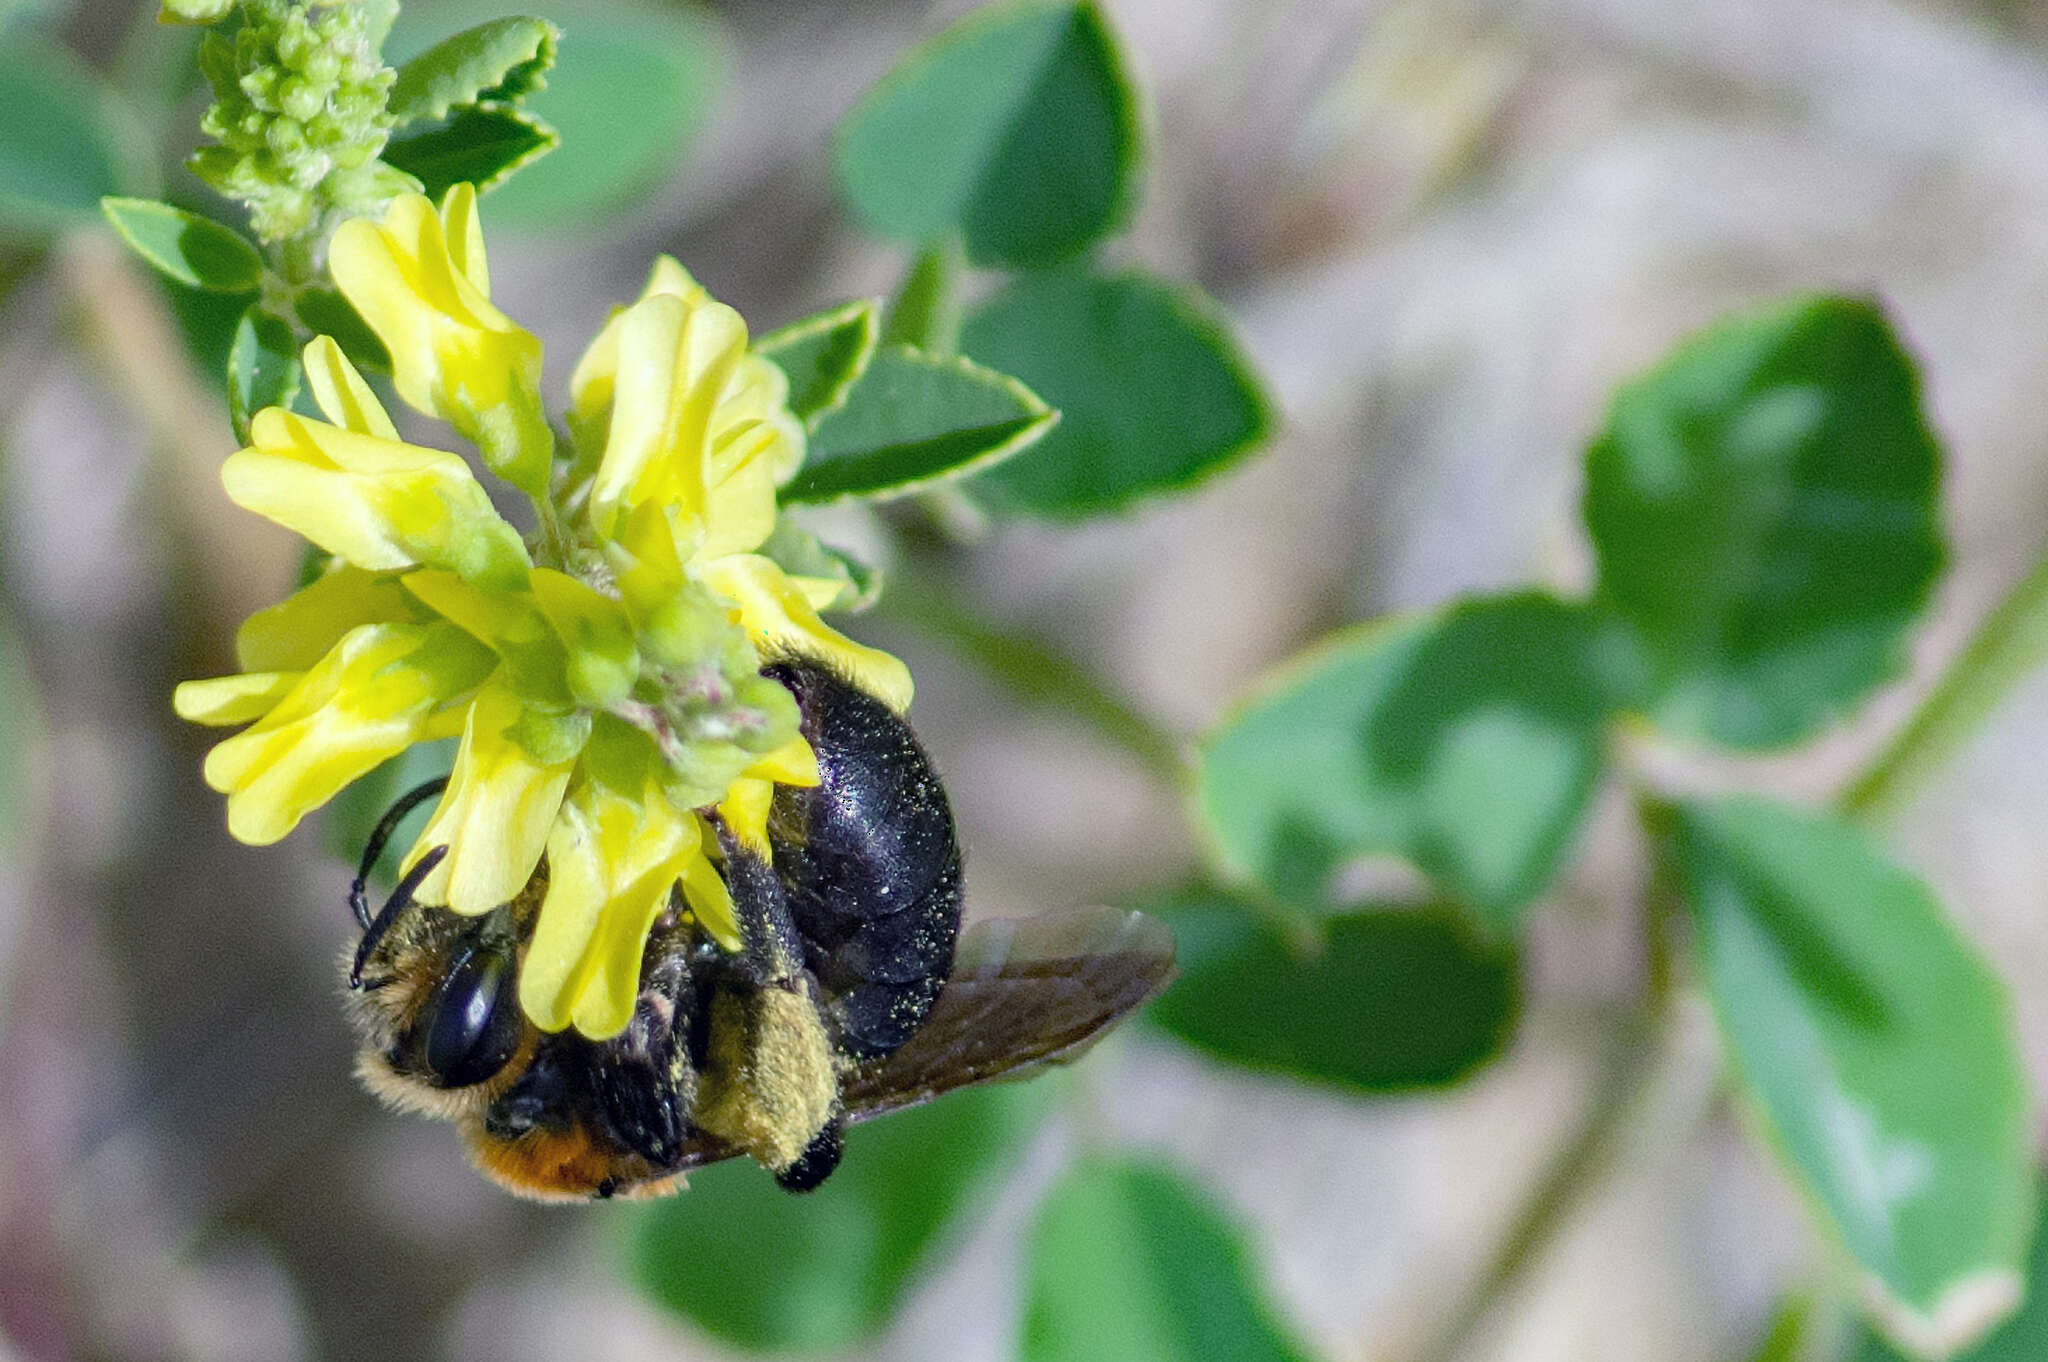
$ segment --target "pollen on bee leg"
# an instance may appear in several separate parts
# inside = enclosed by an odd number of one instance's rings
[[[719,992],[712,1002],[709,1061],[701,1075],[702,1099],[694,1118],[699,1127],[741,1148],[771,1171],[780,1172],[794,1166],[835,1115],[839,1089],[830,1045],[818,1008],[808,993],[769,987],[756,990]]]

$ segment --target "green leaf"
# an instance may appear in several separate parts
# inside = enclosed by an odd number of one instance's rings
[[[1042,1088],[998,1085],[955,1093],[929,1105],[855,1127],[847,1133],[845,1161],[818,1191],[798,1197],[783,1191],[760,1168],[739,1160],[690,1175],[688,1190],[674,1198],[627,1211],[627,1265],[635,1285],[655,1300],[724,1340],[749,1349],[812,1352],[841,1348],[877,1333],[896,1311],[935,1244],[975,1205],[985,1200],[1040,1117]]]
[[[956,235],[950,233],[920,252],[891,300],[883,326],[884,342],[911,345],[931,353],[951,356],[959,352],[959,336],[964,317],[959,291],[959,278],[965,266],[963,250]]]
[[[1518,953],[1512,948],[1480,941],[1454,911],[1375,908],[1327,918],[1307,941],[1291,942],[1251,907],[1219,891],[1195,890],[1143,906],[1173,927],[1181,976],[1146,1013],[1151,1020],[1208,1055],[1236,1064],[1370,1093],[1454,1083],[1497,1055],[1511,1034],[1519,1006]]]
[[[1134,200],[1140,151],[1140,121],[1133,87],[1117,44],[1096,5],[1023,3],[980,10],[916,49],[858,103],[839,127],[834,158],[843,194],[875,232],[918,245],[958,230],[971,260],[985,265],[1040,266],[1074,256],[1121,222]]]
[[[1539,592],[1469,600],[1442,611],[1381,621],[1332,637],[1259,688],[1206,739],[1199,756],[1198,807],[1224,870],[1286,901],[1318,911],[1341,905],[1340,873],[1349,861],[1372,855],[1401,856],[1497,929],[1508,929],[1553,876],[1583,818],[1602,764],[1606,697],[1600,682],[1597,634],[1586,611]]]
[[[509,107],[462,107],[444,121],[414,126],[392,136],[383,153],[385,162],[418,178],[426,195],[438,199],[451,185],[468,181],[481,192],[492,190],[554,149],[559,140],[555,131],[530,113]]]
[[[793,515],[779,515],[767,540],[756,550],[793,575],[830,579],[842,582],[842,596],[828,608],[852,612],[864,611],[878,599],[883,583],[883,571],[850,552],[825,543],[798,523]]]
[[[40,240],[92,220],[103,197],[131,188],[138,175],[123,149],[114,120],[114,103],[97,81],[62,50],[17,35],[0,47],[0,180],[0,236]]]
[[[231,228],[160,201],[109,197],[101,199],[101,211],[123,241],[150,265],[179,284],[212,292],[251,293],[261,284],[263,264],[256,247]]]
[[[1807,296],[1710,327],[1617,394],[1604,432],[1589,449],[1585,515],[1599,559],[1599,596],[1636,638],[1647,710],[1663,727],[1742,748],[1794,742],[1853,705],[1903,666],[1905,640],[1925,604],[1944,557],[1938,518],[1939,450],[1920,410],[1915,367],[1874,302]]]
[[[2039,1362],[2048,1356],[2048,1234],[2036,1233],[2029,1261],[2024,1304],[2021,1308],[1974,1347],[1958,1356],[1955,1362]],[[1911,1362],[1877,1335],[1866,1334],[1854,1356],[1856,1362]],[[2037,1202],[2037,1225],[2048,1211],[2048,1195]]]
[[[865,373],[876,346],[878,330],[877,305],[873,300],[858,300],[799,319],[755,341],[754,350],[778,365],[789,378],[788,407],[812,431],[826,414],[840,409],[853,385]]]
[[[1123,507],[1139,497],[1188,486],[1227,467],[1265,439],[1270,427],[1269,403],[1258,380],[1209,302],[1197,292],[1133,272],[1104,278],[1066,271],[1022,278],[975,309],[962,332],[962,350],[978,361],[1022,379],[1062,412],[1062,424],[1030,453],[977,480],[974,489],[997,508],[1059,516],[1079,516]]]
[[[504,17],[482,23],[445,39],[399,67],[387,107],[401,129],[418,122],[442,120],[459,107],[486,102],[512,103],[547,87],[545,73],[555,63],[560,30],[545,20],[527,17]]]
[[[1965,1345],[2019,1298],[2020,1270],[2034,1216],[2028,1098],[2005,991],[1918,879],[1886,861],[1861,833],[1842,822],[1749,797],[1686,805],[1671,813],[1673,862],[1695,925],[1698,960],[1736,1071],[1779,1154],[1881,1294],[1880,1324],[1915,1351],[1942,1355]]]
[[[1074,1165],[1048,1196],[1031,1235],[1020,1358],[1026,1362],[1301,1362],[1308,1356],[1279,1323],[1267,1301],[1241,1232],[1207,1196],[1163,1168],[1132,1161],[1096,1159]]]
[[[823,417],[812,437],[804,467],[779,495],[784,505],[823,502],[849,497],[895,498],[983,469],[1027,447],[1051,428],[1059,418],[1023,383],[962,359],[936,357],[906,346],[881,347],[839,408]]]
[[[237,439],[246,445],[250,438],[250,422],[256,412],[269,406],[289,407],[300,390],[302,370],[296,334],[290,323],[252,304],[236,326],[228,357],[227,392],[231,419]]]
[[[608,227],[665,184],[715,109],[726,69],[728,44],[722,23],[695,6],[657,5],[638,0],[562,0],[544,8],[565,35],[542,89],[526,98],[520,108],[556,131],[567,153],[531,163],[493,192],[488,210],[493,225],[549,234]],[[491,0],[464,0],[456,4],[404,10],[388,51],[401,55],[419,51],[450,24],[481,23],[498,18],[503,8]]]
[[[1815,1352],[1817,1328],[1813,1298],[1802,1293],[1789,1296],[1781,1301],[1769,1322],[1763,1337],[1750,1357],[1750,1362],[1795,1362],[1822,1355]]]
[[[359,369],[387,374],[391,372],[391,360],[387,349],[348,300],[338,290],[311,288],[301,292],[294,303],[298,318],[311,332],[331,337]]]

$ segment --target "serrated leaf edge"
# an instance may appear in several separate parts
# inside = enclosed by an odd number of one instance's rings
[[[1251,425],[1244,437],[1184,480],[1133,489],[1122,495],[1078,506],[1058,507],[1024,506],[993,497],[993,509],[1006,516],[1026,516],[1053,523],[1071,523],[1103,514],[1124,512],[1159,497],[1189,493],[1233,470],[1273,437],[1278,421],[1277,405],[1263,378],[1239,342],[1220,303],[1195,284],[1164,278],[1144,269],[1127,269],[1108,274],[1089,274],[1091,281],[1104,284],[1133,283],[1157,292],[1177,318],[1212,337],[1223,365],[1248,397],[1252,415]],[[1008,288],[982,301],[984,307]]]
[[[1012,436],[973,458],[931,475],[868,491],[850,491],[817,498],[800,497],[789,500],[788,505],[829,505],[844,501],[892,501],[967,477],[1017,454],[1040,439],[1058,423],[1061,414],[1021,380],[979,364],[962,356],[938,356],[906,344],[873,347],[869,357],[884,350],[935,368],[951,368],[975,380],[1003,388],[1026,409],[1021,416],[1036,418]]]
[[[404,111],[396,107],[399,90],[394,86],[392,112],[399,120],[392,131],[401,131],[419,124],[445,120],[454,110],[464,107],[481,107],[487,104],[511,104],[546,89],[545,71],[553,66],[562,31],[554,22],[532,15],[506,15],[469,26],[444,37],[401,65],[398,76],[403,80],[404,70],[453,41],[485,27],[528,21],[538,25],[532,51],[500,72],[492,84],[435,102],[424,103],[416,110]],[[540,68],[523,89],[509,97],[496,95],[516,72],[538,63]]]
[[[750,346],[753,352],[777,363],[773,351],[824,332],[834,330],[856,317],[864,317],[859,354],[842,381],[831,389],[826,399],[803,420],[807,434],[813,434],[824,417],[842,408],[850,391],[868,369],[879,343],[881,300],[877,298],[859,299],[795,320],[759,338]]]

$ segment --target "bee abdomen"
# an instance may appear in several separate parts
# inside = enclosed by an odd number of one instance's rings
[[[961,859],[949,803],[928,758],[905,722],[881,702],[813,661],[791,658],[764,669],[794,693],[804,716],[804,731],[819,760],[820,783],[816,788],[779,788],[771,827],[777,870],[784,880],[791,917],[840,1028],[842,1049],[857,1059],[887,1055],[908,1040],[928,1013],[950,971],[961,911]]]

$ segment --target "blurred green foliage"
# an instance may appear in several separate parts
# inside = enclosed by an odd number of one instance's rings
[[[995,1179],[1009,1167],[1045,1111],[1044,1087],[996,1086],[973,1090],[848,1131],[844,1164],[818,1191],[794,1198],[748,1164],[736,1162],[690,1174],[687,1194],[630,1211],[624,1228],[630,1275],[650,1296],[728,1342],[755,1349],[821,1351],[845,1347],[882,1329],[956,1223],[963,1206],[986,1200]]]
[[[1091,683],[1084,667],[928,588],[903,613],[1024,693],[1061,704],[1137,754],[1191,804],[1220,888],[1133,894],[1179,930],[1185,978],[1153,1010],[1154,1031],[1219,1063],[1360,1094],[1459,1082],[1504,1049],[1519,1019],[1523,933],[1568,860],[1604,781],[1631,788],[1649,855],[1642,1021],[1657,1022],[1682,988],[1713,1001],[1734,1076],[1775,1156],[1880,1295],[1873,1321],[1909,1342],[1968,1348],[1970,1323],[1943,1307],[2007,1273],[2048,1271],[2035,1223],[2029,1102],[2005,992],[1926,886],[1840,818],[1745,798],[1689,802],[1661,789],[1620,736],[1658,734],[1752,751],[1810,739],[1897,674],[1942,568],[1940,464],[1910,351],[1871,300],[1802,295],[1709,326],[1621,388],[1586,453],[1584,517],[1596,571],[1584,599],[1513,590],[1330,633],[1249,691],[1185,758],[1178,740]],[[973,14],[908,53],[846,116],[830,155],[851,217],[910,253],[884,327],[874,303],[845,303],[761,338],[814,437],[788,501],[888,500],[934,487],[990,513],[1080,520],[1195,487],[1269,438],[1274,406],[1216,307],[1190,285],[1100,260],[1142,199],[1142,95],[1103,12],[1093,3],[1006,3]],[[483,0],[409,5],[390,41],[401,68],[391,161],[435,189],[465,177],[490,185],[488,220],[539,234],[596,230],[662,188],[716,107],[730,59],[723,24],[688,5],[564,3],[522,20]],[[627,1271],[651,1298],[741,1348],[825,1351],[876,1335],[1039,1123],[1054,1085],[972,1091],[853,1131],[845,1165],[818,1194],[794,1200],[747,1166],[703,1171],[685,1196],[622,1216]],[[376,343],[330,289],[276,290],[277,266],[183,190],[176,205],[115,197],[149,190],[168,146],[137,154],[188,85],[152,68],[119,91],[0,7],[0,240],[37,247],[102,212],[166,283],[197,358],[224,382],[238,435],[258,407],[294,400],[300,341],[319,330],[375,370]],[[1029,1245],[1021,1353],[1029,1359],[1299,1358],[1303,1348],[1272,1315],[1243,1232],[1178,1175],[1138,1158],[1087,1157],[1069,1165],[1040,1207]],[[347,855],[398,791],[447,768],[447,750],[416,749],[351,789],[330,824]],[[793,526],[768,547],[778,560],[875,590],[867,567]],[[1353,872],[1378,857],[1398,857],[1428,882],[1418,903],[1360,907]],[[2003,1362],[2048,1354],[2039,1293],[1967,1358]],[[22,745],[19,726],[0,732],[0,834]],[[0,632],[0,701],[18,710],[25,668]],[[1798,1351],[1806,1315],[1792,1311],[1765,1350]],[[1873,1335],[1857,1362],[1896,1356]]]
[[[2004,991],[1983,961],[1959,938],[1921,881],[1885,861],[1864,835],[1833,820],[1750,797],[1681,805],[1673,814],[1672,853],[1692,919],[1702,977],[1728,1041],[1731,1064],[1794,1176],[1821,1205],[1857,1262],[1898,1305],[1923,1320],[1922,1333],[1936,1336],[1954,1310],[1951,1294],[1983,1289],[1979,1274],[2015,1271],[2023,1263],[2034,1217],[2030,1104]]]
[[[1306,1356],[1275,1319],[1258,1284],[1241,1231],[1201,1191],[1157,1164],[1096,1158],[1075,1164],[1047,1197],[1032,1235],[1020,1358],[1034,1362],[1298,1362]]]
[[[1152,1022],[1206,1054],[1244,1066],[1369,1094],[1456,1082],[1497,1054],[1512,1034],[1519,1007],[1519,952],[1510,944],[1484,942],[1454,910],[1370,906],[1297,924],[1293,932],[1222,891],[1197,889],[1142,903],[1174,929],[1182,978],[1149,1009]]]

